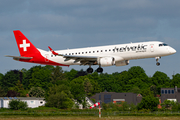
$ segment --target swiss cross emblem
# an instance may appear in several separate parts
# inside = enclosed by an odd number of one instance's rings
[[[30,43],[26,43],[26,40],[23,40],[23,44],[20,44],[20,48],[23,48],[23,51],[27,51],[27,47],[30,47]]]

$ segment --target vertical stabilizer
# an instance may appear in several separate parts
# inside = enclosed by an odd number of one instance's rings
[[[17,44],[18,48],[21,56],[32,56],[34,54],[39,53],[38,49],[25,37],[27,36],[23,36],[25,35],[19,30],[15,30],[14,32],[13,30],[14,34]]]

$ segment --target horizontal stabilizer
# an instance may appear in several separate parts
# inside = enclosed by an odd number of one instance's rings
[[[5,57],[13,57],[13,59],[18,60],[16,59],[21,59],[28,60],[34,58],[32,57],[25,57],[17,56],[13,56],[5,55]]]

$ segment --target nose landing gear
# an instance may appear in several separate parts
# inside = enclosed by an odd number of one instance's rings
[[[158,66],[161,64],[158,62],[155,64]]]
[[[156,65],[159,66],[161,64],[158,62],[161,57],[155,57],[156,61]]]

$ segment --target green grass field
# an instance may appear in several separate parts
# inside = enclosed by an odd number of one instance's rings
[[[0,116],[0,120],[100,120],[98,119],[105,120],[180,120],[180,117],[172,116],[174,117],[156,117],[140,116],[127,116],[111,117],[101,117],[103,118],[93,117],[82,116],[76,117],[67,117],[69,116],[63,117],[64,116],[57,117],[59,116],[51,117],[37,117],[21,116]]]

